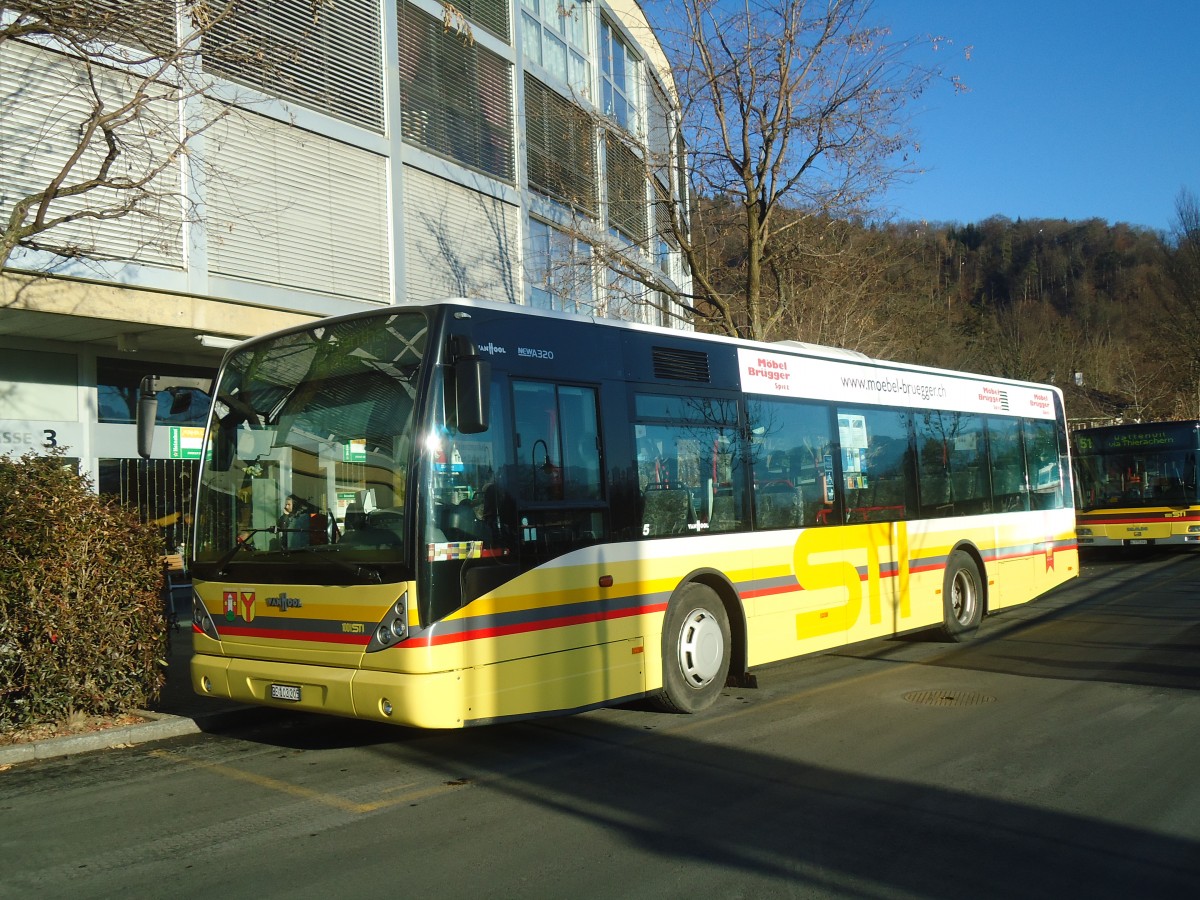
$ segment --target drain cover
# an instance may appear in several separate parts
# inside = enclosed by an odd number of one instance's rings
[[[944,707],[971,706],[993,702],[995,698],[989,695],[977,692],[950,690],[926,690],[909,692],[903,695],[903,699],[910,702],[925,705]]]

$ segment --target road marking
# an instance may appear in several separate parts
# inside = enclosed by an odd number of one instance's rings
[[[365,814],[386,808],[415,802],[446,794],[470,785],[471,781],[455,781],[411,791],[381,800],[365,803],[356,803],[340,796],[294,784],[271,777],[239,769],[226,764],[197,761],[177,753],[161,750],[152,750],[151,756],[195,769],[210,771],[232,779],[298,798],[313,801],[332,808],[356,814]],[[390,793],[412,787],[411,783],[396,787],[380,789]]]

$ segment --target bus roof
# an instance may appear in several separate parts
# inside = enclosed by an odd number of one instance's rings
[[[1061,390],[1053,385],[986,374],[926,366],[871,357],[859,351],[791,340],[771,342],[675,329],[654,325],[581,314],[542,309],[500,301],[458,297],[398,304],[388,309],[402,310],[416,306],[431,307],[443,305],[460,305],[522,315],[588,322],[610,328],[626,329],[644,333],[655,333],[678,339],[693,339],[725,345],[793,355],[870,364],[886,369],[964,378],[1052,390],[1061,396]]]
[[[380,315],[402,313],[408,310],[447,307],[474,308],[504,314],[589,323],[611,329],[622,329],[644,334],[657,334],[677,340],[692,340],[769,353],[870,365],[883,370],[926,374],[1047,390],[1061,397],[1062,393],[1057,386],[979,373],[933,367],[875,358],[854,350],[790,340],[769,342],[682,330],[597,316],[543,309],[501,301],[462,297],[449,297],[435,300],[410,301],[314,320],[304,325],[294,326],[247,340],[239,348],[267,337],[310,330],[325,321],[333,322]]]

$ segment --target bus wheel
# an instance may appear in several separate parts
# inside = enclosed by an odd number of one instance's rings
[[[730,666],[731,632],[725,608],[714,592],[703,585],[689,584],[682,588],[670,604],[665,617],[662,637],[663,689],[655,699],[658,706],[666,711],[692,713],[705,709],[715,701],[726,682]]]
[[[949,640],[957,642],[969,640],[981,623],[983,606],[982,581],[977,565],[969,554],[961,550],[955,550],[950,555],[945,573],[943,593],[944,617],[943,632]]]

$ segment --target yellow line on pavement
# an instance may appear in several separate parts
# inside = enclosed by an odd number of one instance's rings
[[[251,784],[298,798],[312,801],[340,810],[357,814],[373,812],[384,808],[410,803],[453,791],[464,787],[467,783],[452,782],[412,791],[370,803],[357,803],[336,795],[280,780],[275,778],[247,771],[223,764],[193,760],[174,752],[154,750],[150,755],[196,769],[211,771],[234,780]],[[387,791],[402,790],[412,785],[405,785],[398,788],[382,788]]]

